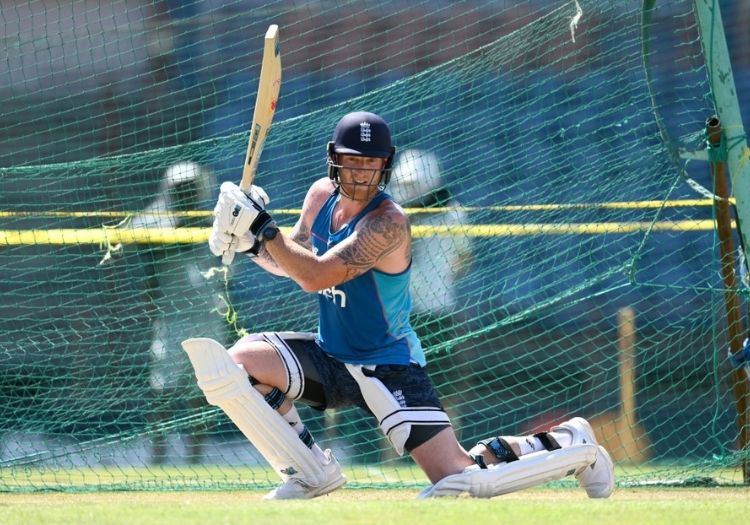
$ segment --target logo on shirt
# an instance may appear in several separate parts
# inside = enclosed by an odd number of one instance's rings
[[[323,289],[317,292],[330,300],[336,305],[340,306],[342,308],[346,308],[346,303],[347,301],[346,294],[344,291],[336,289],[333,285],[332,287]]]

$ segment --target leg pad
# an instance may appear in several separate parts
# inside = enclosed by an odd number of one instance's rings
[[[542,451],[524,455],[517,461],[492,465],[485,469],[474,466],[469,467],[461,473],[447,476],[421,493],[418,498],[457,496],[465,492],[474,497],[490,498],[539,485],[578,473],[595,461],[597,450],[596,445],[587,444],[568,447],[551,451]]]
[[[196,338],[183,341],[182,346],[187,353],[194,368],[198,384],[203,391],[209,403],[220,407],[271,465],[284,481],[294,477],[311,486],[317,486],[325,482],[327,477],[319,461],[279,413],[271,408],[264,398],[251,384],[245,371],[238,366],[220,343],[208,338]]]

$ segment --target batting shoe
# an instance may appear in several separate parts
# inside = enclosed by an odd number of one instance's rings
[[[326,449],[324,453],[328,461],[322,466],[326,476],[325,482],[319,485],[313,486],[298,478],[290,478],[285,482],[264,496],[264,500],[303,499],[310,499],[327,494],[341,487],[346,484],[347,480],[342,473],[340,465],[329,449]]]
[[[572,434],[572,445],[587,444],[597,445],[598,449],[595,461],[575,475],[582,487],[590,498],[606,498],[610,496],[614,489],[615,480],[613,462],[608,452],[597,441],[593,430],[588,421],[580,417],[575,417],[552,429],[552,431],[566,430]]]

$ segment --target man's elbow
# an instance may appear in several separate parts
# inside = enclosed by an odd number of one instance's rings
[[[301,287],[303,291],[310,293],[316,292],[325,288],[326,286],[322,279],[318,276],[314,275],[310,275],[308,276],[300,277],[295,279],[296,283]]]
[[[296,281],[299,286],[306,292],[312,293],[331,288],[342,283],[339,280],[335,281],[324,275],[313,275]]]
[[[308,262],[304,268],[300,268],[301,271],[292,274],[294,281],[306,292],[316,292],[336,286],[346,281],[346,276],[332,268],[329,262],[318,260]]]
[[[323,289],[309,281],[304,281],[302,282],[298,281],[299,286],[303,289],[302,290],[308,293],[313,293]]]

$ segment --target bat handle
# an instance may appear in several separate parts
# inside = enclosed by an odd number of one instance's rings
[[[249,194],[253,184],[254,178],[254,173],[244,173],[239,184],[239,187],[244,193]]]

